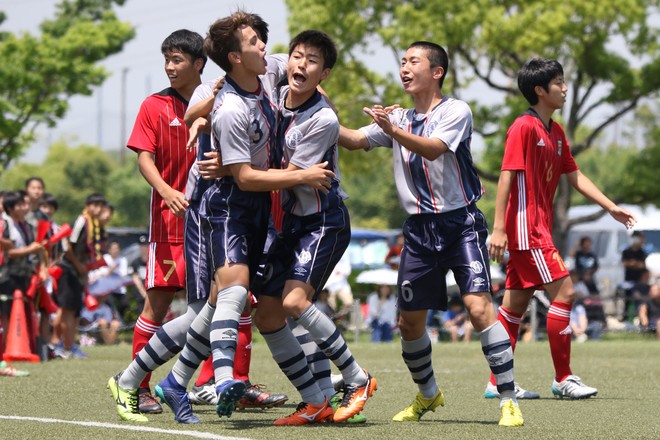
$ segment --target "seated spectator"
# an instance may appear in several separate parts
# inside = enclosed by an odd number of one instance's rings
[[[396,239],[396,242],[390,248],[385,258],[385,263],[389,265],[393,269],[398,269],[399,267],[401,253],[403,249],[404,242],[404,238],[403,234],[399,234]]]
[[[334,268],[328,279],[324,288],[329,291],[329,303],[335,312],[347,313],[351,308],[354,300],[352,290],[348,278],[352,270],[349,256],[346,252]]]
[[[458,342],[462,336],[464,341],[465,342],[470,342],[473,328],[471,323],[468,317],[462,300],[458,297],[452,297],[448,303],[448,310],[443,315],[443,326],[450,334],[452,342]]]
[[[330,305],[328,301],[329,301],[329,291],[326,289],[322,289],[317,296],[315,302],[314,300],[314,305],[323,313],[332,319],[334,318],[334,311]]]
[[[99,297],[99,305],[95,310],[91,311],[85,306],[81,312],[80,323],[82,332],[93,333],[97,332],[101,337],[101,341],[108,346],[117,343],[117,336],[122,324],[116,311],[112,309],[110,305],[106,303],[107,296]],[[88,344],[93,346],[93,343]]]
[[[105,284],[109,295],[106,301],[112,308],[118,310],[119,316],[123,318],[125,313],[129,306],[126,285],[133,281],[128,275],[128,263],[125,257],[121,256],[121,247],[118,241],[113,241],[108,244],[107,252],[103,256],[106,266],[90,272],[89,276],[90,292],[95,283]]]
[[[570,313],[570,326],[572,333],[572,339],[579,343],[587,341],[588,337],[586,333],[587,329],[588,322],[585,309],[579,300],[573,306]]]
[[[393,340],[393,330],[397,324],[397,318],[396,297],[391,286],[382,284],[377,286],[377,290],[369,295],[367,299],[368,309],[368,314],[366,320],[366,324],[370,326],[372,330],[371,337],[372,342],[388,342]]]
[[[579,279],[582,280],[583,276],[586,271],[590,272],[593,280],[594,273],[598,270],[599,266],[598,258],[592,250],[592,241],[590,237],[585,236],[580,239],[578,248],[574,251],[573,255],[575,259],[575,269],[579,275]]]
[[[642,304],[639,309],[639,315],[640,325],[644,331],[653,332],[656,334],[656,338],[660,340],[660,286],[656,283],[651,285],[649,292],[649,296]]]
[[[589,339],[596,340],[600,339],[602,332],[606,325],[606,317],[604,311],[602,300],[599,295],[592,294],[582,299],[582,304],[585,310],[588,323],[586,333]]]

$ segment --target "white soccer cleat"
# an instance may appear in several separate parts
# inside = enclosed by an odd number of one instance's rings
[[[520,387],[518,383],[514,383],[515,387],[515,395],[516,399],[536,399],[541,398],[539,394],[535,392],[526,390]],[[497,389],[497,386],[492,384],[488,381],[484,394],[484,398],[500,398],[500,395]]]
[[[209,381],[209,382],[201,386],[193,386],[189,394],[190,403],[197,405],[217,405],[217,397],[215,389],[215,385],[213,381]]]
[[[553,395],[558,398],[583,399],[589,398],[596,395],[598,392],[597,388],[590,387],[583,384],[580,378],[574,375],[570,375],[564,380],[560,382],[553,380],[552,391]]]

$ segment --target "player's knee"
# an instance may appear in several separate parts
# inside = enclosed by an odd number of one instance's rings
[[[254,316],[253,321],[257,328],[261,332],[270,332],[275,331],[281,328],[285,325],[285,321],[279,318],[279,314],[276,314],[264,312],[262,308],[257,308],[257,311]]]
[[[399,329],[402,336],[405,340],[411,340],[419,338],[426,330],[425,326],[425,322],[417,322],[413,320],[400,316],[398,320]]]

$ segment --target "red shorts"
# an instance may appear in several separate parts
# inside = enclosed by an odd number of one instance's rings
[[[508,289],[515,289],[519,290],[528,289],[538,289],[545,285],[570,275],[559,253],[555,247],[550,248],[525,250],[509,250],[510,257],[507,266],[506,282],[505,287]]]
[[[180,290],[185,288],[185,270],[184,247],[183,243],[179,243],[175,244],[163,242],[151,242],[149,245],[145,284],[146,289]]]

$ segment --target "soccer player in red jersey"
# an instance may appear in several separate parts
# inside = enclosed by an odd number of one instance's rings
[[[195,152],[187,150],[188,131],[183,118],[194,89],[201,83],[201,74],[206,62],[203,52],[203,38],[196,33],[186,30],[177,30],[163,41],[161,51],[165,59],[165,70],[170,82],[169,87],[146,98],[141,107],[128,143],[127,147],[136,152],[139,170],[152,188],[151,199],[148,265],[145,283],[147,296],[143,310],[135,325],[133,344],[133,359],[161,325],[176,292],[185,288],[185,268],[183,247],[184,227],[184,213],[189,204],[184,195],[189,170],[195,160]],[[163,411],[151,394],[149,388],[149,374],[140,385],[140,411],[150,413]]]
[[[518,76],[518,87],[531,106],[526,113],[515,120],[507,132],[504,155],[498,184],[494,225],[489,248],[490,256],[501,263],[508,248],[510,256],[507,265],[506,291],[497,317],[509,333],[513,349],[517,340],[520,321],[535,290],[542,289],[547,291],[552,301],[547,317],[547,331],[555,372],[552,391],[555,396],[577,399],[595,396],[598,389],[584,385],[579,377],[573,375],[570,366],[571,333],[569,323],[570,312],[575,299],[573,285],[563,261],[552,240],[553,200],[560,176],[566,174],[571,185],[582,194],[605,209],[615,219],[630,229],[637,221],[630,212],[618,206],[603,194],[578,168],[570,151],[568,142],[561,126],[550,118],[554,111],[562,108],[566,99],[567,90],[562,67],[556,60],[532,58],[524,64]],[[490,385],[486,388],[486,397],[496,397],[489,391]]]

